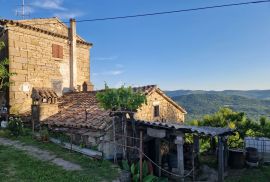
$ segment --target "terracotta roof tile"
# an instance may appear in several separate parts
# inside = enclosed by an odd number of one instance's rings
[[[50,117],[45,120],[45,124],[53,125],[79,128],[84,127],[102,130],[106,129],[111,124],[112,118],[109,114],[111,113],[100,108],[97,101],[95,96],[95,92],[75,92],[66,94],[59,98],[59,112],[56,114]]]

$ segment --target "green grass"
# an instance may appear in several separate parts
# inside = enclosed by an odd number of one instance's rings
[[[270,181],[270,166],[262,166],[259,168],[255,168],[247,169],[241,173],[238,173],[237,176],[233,175],[234,176],[228,176],[230,177],[226,178],[226,182],[266,182]]]
[[[25,136],[21,136],[15,139],[27,144],[35,146],[52,152],[63,159],[76,163],[82,166],[83,170],[79,171],[67,171],[63,169],[48,162],[40,161],[35,159],[21,151],[17,150],[13,148],[4,146],[0,146],[0,181],[58,181],[96,181],[94,182],[103,181],[111,181],[117,178],[118,173],[117,168],[112,165],[109,161],[103,160],[97,160],[90,158],[78,153],[72,152],[59,146],[52,143],[44,143],[34,140],[31,136],[27,135]],[[5,132],[1,131],[0,136],[6,136]],[[7,138],[14,139],[16,138],[9,137]]]

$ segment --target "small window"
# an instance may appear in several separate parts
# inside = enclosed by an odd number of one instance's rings
[[[154,106],[154,117],[159,117],[160,116],[159,105],[155,105],[157,106]]]
[[[55,44],[52,44],[52,57],[55,58],[63,59],[63,46]]]

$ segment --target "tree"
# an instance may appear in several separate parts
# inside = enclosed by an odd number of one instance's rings
[[[116,89],[109,88],[107,84],[105,84],[105,90],[97,93],[96,97],[99,102],[101,107],[107,110],[123,112],[136,112],[139,107],[146,103],[146,97],[144,93],[138,92],[133,91],[133,90],[130,86],[128,87],[121,86],[120,88]]]
[[[11,82],[9,80],[10,77],[16,73],[10,73],[8,69],[9,62],[7,58],[2,59],[4,60],[0,60],[0,90],[2,90],[4,88],[9,86]],[[0,51],[4,49],[5,45],[4,42],[0,42]]]
[[[134,112],[136,112],[139,107],[146,103],[146,97],[144,93],[139,92],[135,92],[130,86],[128,87],[121,86],[120,88],[116,89],[109,88],[107,84],[105,84],[105,90],[101,91],[96,94],[96,97],[99,102],[101,107],[107,110],[111,110],[114,116],[118,116],[121,118],[123,131],[122,131],[124,136],[123,139],[124,139],[123,152],[123,158],[126,159],[127,131],[126,119],[127,114],[129,115],[132,121],[134,121]],[[132,122],[133,130],[136,136],[136,134],[134,122]],[[114,133],[115,131],[115,126],[113,123],[114,127]],[[114,139],[115,141],[115,136]]]

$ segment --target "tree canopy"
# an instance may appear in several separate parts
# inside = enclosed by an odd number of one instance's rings
[[[105,84],[105,90],[101,91],[96,94],[96,97],[100,104],[102,108],[107,109],[105,110],[120,111],[129,111],[136,112],[137,110],[141,105],[146,103],[146,98],[145,94],[140,92],[136,92],[129,86],[130,87],[120,86],[122,87],[116,89],[112,88],[109,88],[107,84]]]

